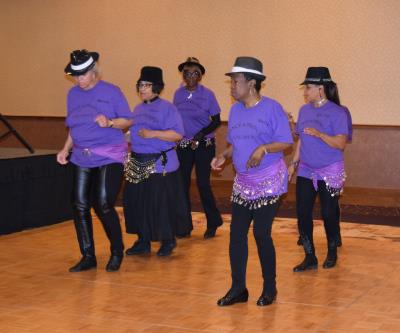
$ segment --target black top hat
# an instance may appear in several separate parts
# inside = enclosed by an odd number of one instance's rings
[[[238,73],[247,73],[252,74],[257,77],[261,79],[263,81],[266,77],[263,73],[263,66],[261,61],[255,58],[251,57],[237,57],[235,61],[233,68],[232,66],[231,72],[226,73],[225,75],[230,76],[233,74]]]
[[[301,83],[301,85],[312,84],[318,85],[322,85],[330,83],[334,83],[331,78],[329,70],[327,67],[309,67],[307,71],[305,80]]]
[[[76,50],[70,53],[70,61],[64,70],[67,75],[71,75],[75,76],[82,75],[94,67],[95,63],[99,60],[99,53],[95,52],[90,52],[85,49],[80,50]]]
[[[193,57],[188,57],[186,61],[182,63],[178,66],[178,69],[181,73],[185,65],[192,66],[196,66],[200,68],[202,75],[204,75],[205,71],[205,70],[204,66],[201,65],[199,60],[197,58]]]
[[[154,84],[164,86],[162,71],[162,69],[158,67],[148,66],[144,66],[143,68],[142,66],[140,77],[137,82],[143,81],[150,82]]]

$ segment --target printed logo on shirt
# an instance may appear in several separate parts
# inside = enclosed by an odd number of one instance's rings
[[[110,101],[107,100],[97,99],[97,102],[101,103],[110,104]]]

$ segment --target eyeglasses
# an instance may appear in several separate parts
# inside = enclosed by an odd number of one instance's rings
[[[137,89],[145,89],[150,87],[154,84],[150,83],[137,83],[136,85]]]
[[[192,78],[190,77],[197,78],[201,76],[199,75],[201,75],[199,71],[196,71],[198,70],[192,72],[188,70],[184,70],[183,72],[183,76],[186,78]]]

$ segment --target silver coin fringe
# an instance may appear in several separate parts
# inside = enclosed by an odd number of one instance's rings
[[[279,199],[280,195],[271,196],[256,198],[258,199],[245,199],[241,197],[240,193],[232,193],[231,197],[231,201],[242,206],[247,207],[251,210],[257,209],[262,207],[276,203]]]
[[[343,185],[347,176],[345,172],[344,171],[338,175],[334,177],[327,176],[323,177],[323,179],[326,185],[327,191],[330,193],[331,197],[338,196],[342,195],[343,189]]]
[[[156,160],[158,159],[153,159],[149,161],[145,162],[141,162],[132,157],[131,154],[128,154],[124,164],[124,173],[126,181],[136,184],[141,182],[148,178],[152,174],[156,172]]]

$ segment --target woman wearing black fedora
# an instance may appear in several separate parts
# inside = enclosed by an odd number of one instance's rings
[[[215,236],[217,228],[223,224],[222,219],[215,202],[211,187],[210,180],[211,169],[210,164],[212,159],[215,155],[215,136],[214,132],[220,125],[220,108],[213,92],[199,83],[206,70],[196,57],[189,57],[187,60],[179,65],[178,70],[183,74],[184,85],[175,92],[173,102],[177,108],[182,118],[183,122],[185,135],[179,143],[177,150],[180,163],[180,170],[183,180],[186,199],[189,209],[191,211],[190,194],[191,177],[193,166],[195,166],[196,178],[197,185],[207,221],[207,228],[204,234],[205,239],[211,238]]]
[[[320,199],[322,216],[327,240],[327,255],[322,268],[331,268],[336,265],[337,257],[337,249],[339,237],[339,217],[340,213],[338,200],[345,181],[344,158],[343,154],[351,125],[348,120],[348,115],[345,108],[341,107],[337,87],[331,78],[328,68],[324,67],[310,67],[307,71],[306,77],[303,83],[304,87],[304,96],[307,103],[300,110],[296,128],[296,132],[299,137],[292,163],[289,167],[289,177],[291,178],[297,168],[296,189],[296,204],[299,234],[305,253],[305,259],[293,268],[295,273],[317,268],[318,264],[313,241],[313,220],[312,213],[317,194]]]
[[[120,187],[123,175],[123,162],[128,149],[122,130],[131,125],[131,113],[127,101],[119,88],[99,79],[97,64],[99,53],[85,50],[76,50],[71,53],[70,61],[65,69],[65,73],[72,76],[77,84],[69,91],[67,101],[67,113],[66,124],[70,130],[64,147],[57,155],[57,161],[63,165],[68,163],[68,157],[72,148],[72,155],[70,160],[74,169],[73,202],[75,227],[82,257],[76,265],[70,268],[70,272],[77,272],[87,270],[97,266],[93,236],[92,219],[90,210],[93,202],[95,211],[103,226],[111,245],[111,256],[106,267],[106,271],[117,271],[122,263],[124,249],[119,218],[114,206]]]
[[[281,105],[276,101],[260,94],[261,84],[265,79],[261,61],[251,57],[238,57],[231,71],[225,75],[231,76],[231,95],[237,102],[231,107],[228,123],[228,133],[227,138],[230,145],[222,154],[214,158],[211,165],[213,169],[219,170],[227,158],[232,158],[236,173],[233,187],[232,200],[232,215],[229,250],[232,280],[232,286],[225,296],[218,300],[217,305],[225,306],[248,301],[248,292],[246,286],[246,270],[248,254],[247,233],[253,220],[253,233],[255,238],[263,276],[263,290],[257,302],[259,306],[270,305],[275,299],[277,294],[276,283],[276,258],[274,245],[271,236],[272,225],[278,206],[280,196],[287,192],[287,169],[283,159],[283,150],[291,146],[293,141],[288,119]]]
[[[132,150],[125,166],[125,177],[127,181],[124,196],[124,210],[127,233],[137,234],[138,238],[130,249],[126,251],[126,255],[137,255],[151,253],[151,241],[161,241],[161,246],[156,254],[162,257],[171,255],[176,245],[175,234],[188,234],[192,229],[190,214],[185,199],[180,176],[178,171],[179,163],[176,151],[176,142],[182,139],[184,131],[181,118],[175,106],[171,103],[159,97],[164,85],[161,68],[146,66],[141,69],[141,73],[136,86],[142,102],[135,107],[133,113],[133,124],[130,129]]]

